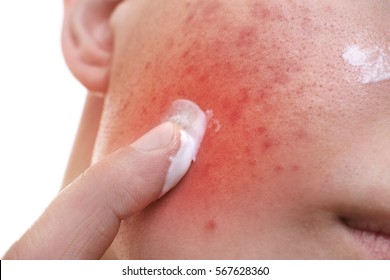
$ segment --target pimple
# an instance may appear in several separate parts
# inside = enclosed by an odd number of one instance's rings
[[[334,14],[334,10],[335,11],[333,7],[330,5],[326,5],[324,9],[325,11],[328,15],[333,14]]]
[[[286,20],[286,19],[281,10],[275,4],[274,6],[266,5],[257,1],[250,7],[249,13],[251,18],[262,21],[281,21]]]
[[[195,15],[194,11],[191,11],[187,16],[185,19],[185,26],[187,26],[191,24],[193,20]]]
[[[210,219],[205,225],[205,230],[208,232],[214,232],[216,229],[217,225],[215,220],[214,219]]]
[[[294,164],[291,168],[293,172],[298,172],[300,170],[300,166],[295,164],[295,166]]]
[[[277,72],[279,73],[275,73],[275,76],[273,82],[276,84],[281,85],[285,85],[291,81],[290,77],[285,73],[287,72]]]
[[[262,126],[258,127],[255,129],[255,130],[258,135],[262,135],[266,133],[267,132],[267,128]]]
[[[281,165],[277,165],[274,167],[274,171],[277,173],[280,173],[284,171],[284,169]]]
[[[294,135],[295,139],[300,140],[308,140],[309,136],[308,132],[303,129],[300,129],[296,131],[295,130]]]
[[[188,65],[184,70],[183,72],[184,76],[193,76],[194,74],[198,72],[198,70],[197,66],[193,65]]]
[[[210,21],[215,19],[217,12],[221,9],[222,5],[219,1],[213,0],[215,1],[197,1],[193,3],[195,4],[191,7],[187,4],[188,14],[187,16],[184,20],[184,26],[185,30],[192,28],[196,25],[201,24],[205,22],[210,22]]]
[[[233,105],[231,101],[229,99],[225,99],[223,100],[222,100],[221,104],[223,109],[228,110],[226,109],[232,108],[232,104]]]
[[[248,161],[248,164],[252,167],[258,166],[257,165],[257,161],[254,159],[252,159]]]
[[[245,147],[245,151],[244,149],[246,156],[248,156],[248,157],[252,155],[252,152],[250,147]]]
[[[242,47],[244,46],[248,47],[251,46],[256,43],[257,39],[257,30],[256,26],[252,25],[248,26],[246,26],[242,27],[238,34],[238,36],[236,44],[238,47]]]
[[[169,50],[170,50],[174,47],[175,43],[175,39],[173,38],[169,38],[166,43],[166,49]]]
[[[148,113],[148,109],[144,106],[143,105],[141,113],[142,115],[146,115]]]
[[[272,141],[270,140],[267,140],[263,141],[262,145],[263,149],[263,152],[265,152],[269,150],[273,145]]]
[[[213,17],[216,13],[221,7],[222,6],[220,2],[218,1],[206,1],[207,4],[203,7],[202,12],[203,19],[207,21],[208,20]]]
[[[183,60],[184,59],[188,57],[190,53],[190,50],[185,50],[182,55]]]
[[[238,101],[241,106],[242,106],[248,103],[250,98],[249,93],[249,89],[245,88],[241,88],[238,95]]]
[[[241,106],[235,106],[232,110],[229,115],[229,119],[230,123],[236,123],[241,120],[242,114],[242,110]]]
[[[250,14],[253,18],[257,19],[261,19],[263,20],[269,18],[271,14],[271,11],[261,3],[260,2],[256,2],[250,9]]]
[[[151,62],[150,61],[146,63],[144,67],[144,71],[150,70],[149,69],[151,65]]]

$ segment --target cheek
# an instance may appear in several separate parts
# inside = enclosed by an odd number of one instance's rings
[[[241,228],[259,218],[261,212],[269,214],[267,224],[271,224],[278,205],[282,205],[286,212],[301,197],[306,187],[298,187],[312,173],[318,177],[320,160],[339,138],[330,139],[326,119],[333,118],[342,110],[343,103],[338,104],[334,101],[339,92],[346,92],[337,58],[342,49],[337,42],[327,45],[323,43],[343,32],[310,20],[309,13],[306,17],[294,18],[294,11],[289,13],[278,8],[260,5],[255,1],[249,5],[238,5],[234,14],[219,2],[211,1],[198,1],[193,5],[186,7],[187,11],[177,18],[178,25],[165,26],[163,20],[152,24],[162,27],[158,32],[152,31],[145,38],[129,40],[129,48],[124,56],[118,55],[116,61],[117,68],[113,70],[112,85],[107,100],[102,126],[107,135],[109,150],[129,143],[158,123],[173,101],[180,98],[190,99],[198,104],[209,116],[208,128],[196,161],[176,188],[148,209],[142,215],[149,233],[166,232],[169,240],[169,234],[189,233],[207,238],[209,233],[234,233]],[[322,34],[321,41],[313,34]],[[132,65],[123,63],[124,57]],[[253,225],[252,230],[256,231],[257,226]]]

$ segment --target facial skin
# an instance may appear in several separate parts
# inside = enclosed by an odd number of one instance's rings
[[[196,102],[204,111],[212,109],[213,115],[195,163],[187,174],[174,190],[131,219],[123,221],[118,235],[108,252],[110,257],[137,259],[299,259],[390,258],[390,81],[368,84],[360,83],[358,70],[342,60],[343,51],[352,44],[366,48],[379,47],[385,49],[390,46],[390,2],[384,1],[171,1],[133,1],[119,3],[110,17],[113,47],[104,107],[93,153],[93,162],[133,141],[159,122],[173,100],[185,98]]]

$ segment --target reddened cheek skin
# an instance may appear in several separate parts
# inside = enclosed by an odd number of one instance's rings
[[[288,213],[313,193],[318,192],[314,184],[326,177],[326,173],[321,173],[329,157],[338,151],[341,142],[348,144],[365,125],[365,120],[379,116],[390,109],[389,98],[378,88],[363,88],[350,80],[341,55],[346,45],[358,37],[351,26],[371,23],[362,17],[352,18],[342,1],[329,5],[320,1],[302,6],[299,1],[270,1],[266,5],[261,1],[179,1],[179,8],[171,9],[161,5],[161,11],[142,18],[132,34],[118,33],[116,39],[117,53],[114,57],[109,94],[107,96],[96,152],[105,154],[133,140],[159,121],[175,99],[188,99],[194,101],[204,111],[209,113],[208,126],[196,160],[178,186],[125,226],[124,242],[135,236],[132,244],[156,242],[163,247],[160,253],[169,255],[172,243],[192,251],[191,245],[179,243],[186,240],[193,240],[212,243],[218,237],[235,238],[243,231],[256,237],[264,230],[263,222],[275,223],[275,216]],[[380,38],[379,32],[372,37]],[[136,226],[130,226],[135,220]],[[357,116],[364,121],[357,121]]]
[[[193,100],[204,110],[212,110],[214,118],[219,122],[218,131],[209,127],[198,155],[198,159],[175,192],[192,205],[198,200],[216,199],[222,201],[244,196],[261,186],[265,186],[274,175],[281,177],[301,172],[304,167],[299,164],[300,159],[289,152],[292,146],[299,151],[317,140],[317,131],[312,131],[310,120],[314,115],[328,112],[316,104],[316,98],[320,93],[340,83],[340,79],[334,79],[325,86],[309,73],[315,70],[320,76],[330,72],[326,67],[319,67],[315,63],[318,44],[311,34],[318,31],[330,35],[341,30],[310,21],[309,16],[314,16],[316,11],[304,10],[308,18],[294,18],[294,5],[281,8],[276,2],[270,6],[247,0],[245,5],[237,4],[234,8],[225,6],[223,1],[196,1],[185,4],[185,12],[178,14],[173,13],[178,23],[172,27],[160,22],[152,24],[160,26],[159,33],[148,34],[149,41],[131,42],[132,53],[150,53],[144,56],[131,55],[125,60],[132,61],[131,69],[124,66],[114,70],[111,94],[107,101],[107,109],[117,107],[111,118],[119,121],[128,120],[131,131],[126,131],[127,137],[136,135],[159,121],[173,100],[183,98]],[[288,23],[293,29],[281,29],[279,25]],[[125,89],[115,88],[115,84],[128,85]],[[334,64],[334,58],[328,58],[329,68]],[[118,135],[123,131],[113,131],[111,135]],[[117,56],[117,60],[124,61],[123,56]]]

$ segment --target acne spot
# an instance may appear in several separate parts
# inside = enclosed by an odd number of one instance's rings
[[[267,132],[267,128],[266,128],[262,126],[256,128],[256,132],[258,135],[262,135],[266,133]]]
[[[150,70],[149,69],[151,65],[151,62],[150,61],[146,63],[144,67],[144,71]]]
[[[266,152],[270,150],[275,144],[271,139],[267,139],[263,141],[262,144],[263,152]]]
[[[252,152],[251,153],[251,148],[247,146],[247,148],[246,146],[244,150],[247,157],[251,156]]]
[[[194,2],[194,5],[190,7],[190,5],[186,5],[187,10],[188,8],[188,13],[185,19],[184,20],[184,26],[185,30],[206,22],[211,22],[209,21],[214,20],[217,15],[218,9],[219,11],[221,7],[221,3],[219,1],[213,0],[215,1],[198,1]]]
[[[238,47],[242,47],[244,46],[248,47],[256,43],[257,39],[257,28],[254,26],[245,26],[243,27],[242,27],[238,34],[238,36],[236,44]]]
[[[262,3],[258,2],[256,2],[250,9],[250,13],[253,18],[257,19],[261,19],[263,20],[269,18],[271,14],[271,11],[267,8],[262,5]]]
[[[184,59],[188,57],[190,53],[190,50],[187,50],[183,52],[182,57]]]
[[[166,48],[167,50],[171,50],[174,46],[175,45],[175,41],[174,38],[169,38],[166,43]]]
[[[213,168],[212,164],[208,163],[202,167],[202,177],[204,180],[208,180],[212,174],[212,170]]]
[[[249,89],[247,88],[241,88],[238,95],[238,101],[240,105],[241,103],[241,107],[244,104],[248,103],[250,98],[249,95]]]
[[[295,130],[294,135],[297,140],[302,140],[300,141],[306,140],[310,137],[309,136],[308,132],[302,129],[296,131]]]
[[[211,19],[221,7],[221,3],[218,1],[206,1],[206,5],[203,7],[202,11],[203,19],[206,20],[206,21]]]
[[[142,111],[142,115],[146,115],[148,113],[148,109],[144,106],[143,105],[142,109],[141,113]]]
[[[275,173],[280,173],[284,171],[284,168],[280,165],[276,165],[274,168]]]
[[[329,15],[334,14],[334,8],[330,5],[326,5],[324,9],[327,14]]]
[[[250,159],[252,160],[249,160],[248,164],[252,167],[258,166],[257,165],[257,161],[254,159]],[[255,177],[254,175],[253,177]]]
[[[238,106],[235,106],[232,110],[229,116],[229,120],[231,123],[235,123],[239,121],[241,119],[242,115],[242,108]]]
[[[213,232],[215,231],[217,226],[215,221],[214,219],[210,219],[205,225],[205,230],[208,232]]]
[[[199,83],[203,83],[209,79],[209,75],[207,73],[203,73],[203,74],[198,75],[197,80]]]
[[[193,76],[197,73],[199,72],[197,66],[193,65],[189,64],[191,65],[189,65],[185,68],[183,74],[184,72],[184,76]]]
[[[295,164],[295,166],[294,164],[291,168],[293,172],[298,172],[300,170],[300,166]]]
[[[193,20],[195,15],[194,11],[191,11],[187,16],[185,20],[185,24],[187,25],[191,24]]]

